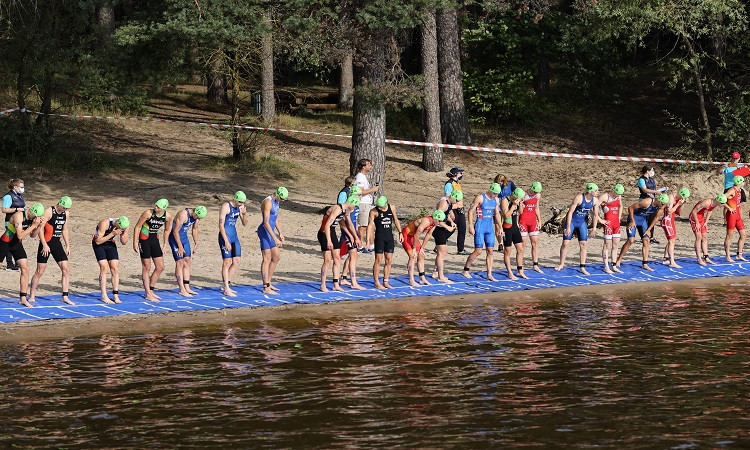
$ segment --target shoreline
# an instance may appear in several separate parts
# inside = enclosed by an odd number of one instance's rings
[[[635,281],[607,285],[606,294],[602,294],[602,285],[568,286],[516,291],[491,292],[433,296],[418,296],[383,299],[340,300],[323,303],[309,304],[298,303],[283,305],[183,311],[148,314],[123,315],[85,318],[71,318],[7,323],[0,325],[0,344],[12,344],[94,336],[110,334],[129,335],[157,332],[172,332],[190,328],[208,328],[225,326],[233,324],[302,319],[317,319],[349,317],[365,314],[378,316],[396,314],[404,312],[419,312],[448,307],[467,305],[523,303],[528,301],[571,300],[582,294],[611,295],[653,292],[655,285],[664,290],[680,290],[742,283],[750,285],[750,276],[741,276],[700,278],[671,281]]]

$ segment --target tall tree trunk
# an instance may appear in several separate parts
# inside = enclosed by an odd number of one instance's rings
[[[240,129],[236,126],[240,124],[240,111],[239,107],[240,85],[240,78],[238,61],[239,57],[239,52],[236,48],[233,53],[234,57],[231,61],[230,71],[232,83],[230,102],[231,112],[231,123],[233,126],[231,133],[232,138],[233,158],[238,160],[245,156],[245,151],[242,147],[240,132]]]
[[[114,7],[111,1],[106,0],[101,2],[97,9],[97,21],[99,25],[101,34],[102,42],[104,42],[115,32],[115,16]]]
[[[386,33],[382,32],[373,34],[368,42],[363,43],[360,53],[362,58],[355,67],[355,89],[354,94],[352,152],[350,156],[350,172],[355,175],[357,162],[362,159],[370,159],[373,164],[373,168],[368,177],[371,184],[380,184],[382,193],[384,186],[386,113],[383,103],[373,99],[379,96],[368,94],[374,89],[382,88],[385,66],[388,37]]]
[[[699,105],[704,127],[705,137],[705,141],[707,152],[706,158],[710,161],[713,159],[712,154],[712,135],[708,116],[705,103],[704,90],[701,77],[701,72],[698,63],[698,57],[691,42],[687,36],[683,34],[681,36],[682,40],[686,47],[690,56],[690,63],[695,83],[696,83],[696,90],[699,101]]]
[[[261,89],[262,117],[265,122],[270,123],[276,118],[274,87],[274,81],[273,77],[274,73],[273,36],[273,25],[270,16],[264,15],[264,21],[267,29],[262,38],[261,61]]]
[[[207,91],[207,100],[211,103],[217,105],[224,106],[228,104],[227,91],[227,80],[225,70],[225,65],[222,56],[216,55],[212,61],[212,68],[211,79]]]
[[[193,43],[188,47],[188,64],[190,75],[190,82],[193,84],[201,84],[202,78],[202,74],[201,65],[199,61],[199,49],[197,44]]]
[[[436,17],[438,44],[439,77],[440,83],[440,104],[442,140],[446,143],[462,145],[471,144],[470,130],[464,102],[461,67],[457,10],[452,8],[442,8],[437,11]]]
[[[426,142],[435,143],[441,143],[440,104],[438,64],[437,33],[434,11],[428,11],[425,15],[424,22],[421,27],[421,52],[422,68],[424,79],[423,123],[422,131],[423,138]],[[424,170],[431,172],[443,171],[443,152],[441,147],[423,147],[422,163]]]
[[[352,52],[348,52],[341,61],[340,67],[339,98],[338,105],[340,110],[352,110],[354,99],[353,95],[354,89],[353,57]]]

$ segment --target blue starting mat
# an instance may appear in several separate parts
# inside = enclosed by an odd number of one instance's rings
[[[456,295],[544,289],[551,288],[644,282],[659,282],[718,277],[750,276],[750,263],[740,261],[733,263],[724,262],[703,267],[692,260],[682,259],[677,262],[683,267],[675,270],[656,261],[651,262],[652,272],[642,270],[639,262],[624,263],[621,267],[624,273],[611,275],[604,273],[602,264],[593,264],[586,267],[590,273],[588,277],[580,273],[577,266],[569,266],[558,272],[551,268],[544,268],[543,275],[530,269],[525,270],[528,279],[508,280],[503,269],[493,273],[498,282],[488,281],[484,272],[472,272],[472,278],[468,279],[457,273],[446,275],[453,283],[440,283],[428,277],[432,285],[415,287],[409,286],[406,276],[391,277],[390,282],[394,289],[382,290],[375,289],[372,279],[360,276],[359,282],[366,290],[354,290],[345,288],[347,292],[319,292],[319,282],[300,282],[275,284],[282,292],[277,295],[264,295],[260,285],[232,285],[238,297],[225,297],[220,288],[194,288],[200,294],[190,297],[182,297],[175,290],[159,290],[158,294],[162,300],[157,303],[145,301],[141,292],[120,292],[121,304],[105,304],[100,301],[100,293],[70,294],[75,307],[62,303],[59,295],[38,297],[33,308],[22,307],[17,298],[0,298],[0,323],[54,319],[85,318],[137,314],[146,314],[198,310],[216,310],[230,308],[273,306],[285,304],[306,304],[362,300]]]

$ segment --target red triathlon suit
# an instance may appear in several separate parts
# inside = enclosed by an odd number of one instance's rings
[[[719,205],[714,203],[713,199],[711,204],[707,207],[701,209],[696,212],[698,222],[696,223],[692,214],[690,216],[690,222],[692,230],[696,234],[700,234],[707,233],[706,217],[705,217],[707,212],[715,209]]]
[[[418,253],[421,249],[421,241],[416,234],[418,227],[416,224],[417,221],[424,218],[428,218],[431,222],[429,226],[424,229],[425,233],[435,227],[436,221],[429,216],[425,216],[421,218],[416,219],[407,225],[402,231],[402,246],[409,254],[414,249]],[[414,244],[416,239],[416,245]]]
[[[609,222],[604,228],[604,238],[607,239],[618,238],[621,236],[620,229],[620,218],[621,198],[619,195],[614,198],[608,195],[608,201],[603,205],[604,215],[604,219]]]
[[[668,240],[672,240],[676,238],[675,216],[675,212],[669,214],[670,204],[663,205],[663,215],[661,223],[662,229],[663,229]]]
[[[741,214],[739,201],[741,197],[740,187],[732,186],[727,192],[727,206],[732,209],[736,209],[734,213],[728,210],[725,213],[727,231],[738,229],[740,231],[744,230],[744,223]],[[732,193],[733,190],[734,196],[730,199],[728,194]]]
[[[536,213],[539,201],[539,194],[535,194],[534,196],[527,196],[523,203],[523,208],[518,219],[518,227],[522,236],[535,236],[539,234],[540,228]]]

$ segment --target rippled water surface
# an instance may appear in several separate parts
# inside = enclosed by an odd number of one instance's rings
[[[147,446],[268,447],[394,447],[581,446],[683,448],[702,447],[750,448],[750,337],[750,288],[746,286],[652,293],[649,298],[603,295],[510,304],[488,300],[485,304],[385,315],[276,322],[143,335],[106,336],[0,347],[0,446],[73,446],[143,447]]]

